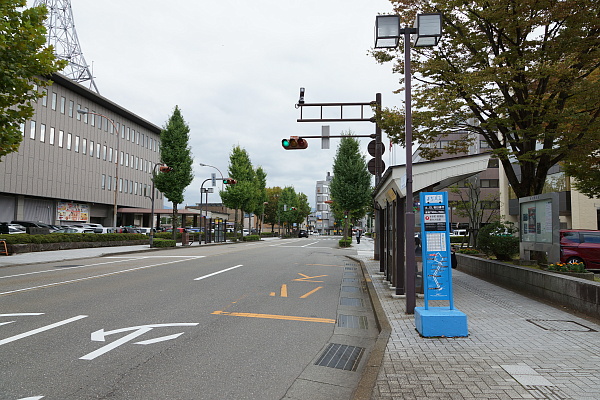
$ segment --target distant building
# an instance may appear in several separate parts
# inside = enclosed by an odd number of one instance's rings
[[[314,213],[314,217],[312,219],[314,222],[314,229],[321,234],[329,234],[333,231],[335,222],[333,214],[331,210],[330,203],[326,203],[331,200],[330,193],[330,187],[333,176],[328,171],[325,180],[317,181],[316,184],[316,190],[315,199],[316,209]]]
[[[122,213],[118,214],[117,221],[113,221],[114,202],[117,190],[117,208],[150,208],[150,199],[144,195],[150,193],[152,185],[152,173],[154,165],[159,162],[160,128],[106,98],[59,74],[54,74],[51,78],[54,84],[44,89],[45,95],[34,104],[35,113],[31,120],[21,126],[23,140],[18,151],[4,157],[0,163],[0,221],[23,220],[39,221],[52,224],[63,224],[89,222],[112,226],[131,224],[150,226],[149,215],[128,215],[128,221],[122,221]],[[155,208],[163,208],[163,195],[157,192],[155,199]],[[88,114],[77,113],[77,109],[86,110]],[[106,118],[95,114],[101,114],[111,119],[115,125]]]

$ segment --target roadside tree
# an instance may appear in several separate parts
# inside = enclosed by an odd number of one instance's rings
[[[190,129],[185,121],[179,108],[176,106],[164,129],[161,131],[160,156],[161,162],[172,168],[172,172],[159,172],[155,178],[155,185],[173,205],[173,236],[176,237],[177,217],[178,214],[177,209],[178,205],[183,203],[185,188],[190,185],[193,179],[192,167],[193,161],[189,144],[189,133]]]
[[[240,236],[243,225],[243,219],[244,211],[248,212],[254,209],[256,200],[256,190],[255,173],[249,156],[246,150],[238,146],[234,146],[230,155],[230,162],[228,171],[229,177],[236,180],[238,184],[227,185],[224,191],[220,191],[220,195],[224,205],[235,210],[234,215],[234,228],[236,233],[240,230]],[[238,211],[241,210],[241,225],[238,225]]]
[[[34,115],[34,109],[31,103],[47,94],[44,90],[38,90],[52,84],[52,82],[41,78],[61,70],[67,65],[67,61],[56,59],[53,47],[43,47],[46,41],[45,35],[46,31],[43,23],[46,18],[47,10],[44,5],[20,10],[27,5],[25,0],[6,0],[0,2],[0,70],[0,162],[5,155],[18,151],[23,138],[21,126]]]
[[[600,148],[600,144],[586,139],[599,130],[600,104],[598,71],[600,64],[600,17],[597,0],[524,0],[516,2],[501,0],[391,0],[404,26],[412,26],[416,12],[440,12],[443,17],[443,37],[439,45],[431,48],[413,48],[413,67],[415,75],[412,98],[415,106],[413,139],[421,144],[421,155],[429,159],[439,156],[440,152],[462,153],[482,135],[483,143],[502,163],[509,183],[518,198],[542,193],[549,168],[573,154],[587,154]],[[378,116],[379,123],[394,142],[405,144],[404,112],[385,108]],[[386,51],[371,52],[379,62],[395,61],[394,71],[403,71],[403,56],[394,50]],[[458,130],[466,132],[460,140],[452,140],[444,150],[434,146],[441,134]]]

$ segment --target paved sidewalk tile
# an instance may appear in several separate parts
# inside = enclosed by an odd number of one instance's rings
[[[415,329],[414,316],[405,314],[405,299],[393,299],[388,285],[379,272],[379,262],[372,260],[372,253],[359,249],[358,258],[364,262],[392,328],[392,332],[371,400],[428,399],[562,399],[586,400],[600,399],[600,325],[457,271],[453,269],[454,306],[468,315],[469,336],[465,338],[422,338]],[[430,306],[447,305],[442,303],[430,302]],[[423,299],[419,298],[416,306],[423,306]]]

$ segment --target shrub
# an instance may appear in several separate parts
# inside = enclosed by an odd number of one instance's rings
[[[176,247],[176,241],[171,239],[167,239],[155,238],[153,241],[153,247],[162,247],[160,248],[167,247]]]
[[[349,239],[340,239],[339,242],[339,246],[343,248],[347,247],[351,247],[352,243],[352,238],[347,238]]]
[[[260,236],[258,235],[246,235],[248,236],[244,236],[242,240],[245,241],[258,241],[260,240]]]
[[[466,254],[468,255],[479,254],[479,251],[475,249],[471,248],[461,248],[457,250],[457,253]]]
[[[0,239],[5,239],[7,244],[50,243],[73,242],[104,242],[111,241],[148,240],[148,236],[143,234],[113,233],[102,234],[86,233],[53,233],[42,235],[18,234],[10,234],[0,235]]]
[[[518,231],[512,222],[502,222],[498,221],[487,225],[480,229],[477,238],[477,248],[487,255],[494,255],[499,261],[507,261],[512,260],[513,257],[519,253],[519,238],[512,235]]]
[[[583,263],[555,263],[557,264],[552,264],[548,265],[547,270],[549,271],[566,272],[583,273],[587,272]]]

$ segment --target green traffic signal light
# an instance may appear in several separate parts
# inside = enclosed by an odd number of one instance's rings
[[[287,149],[288,147],[289,149],[290,143],[289,139],[282,139],[282,146]]]

